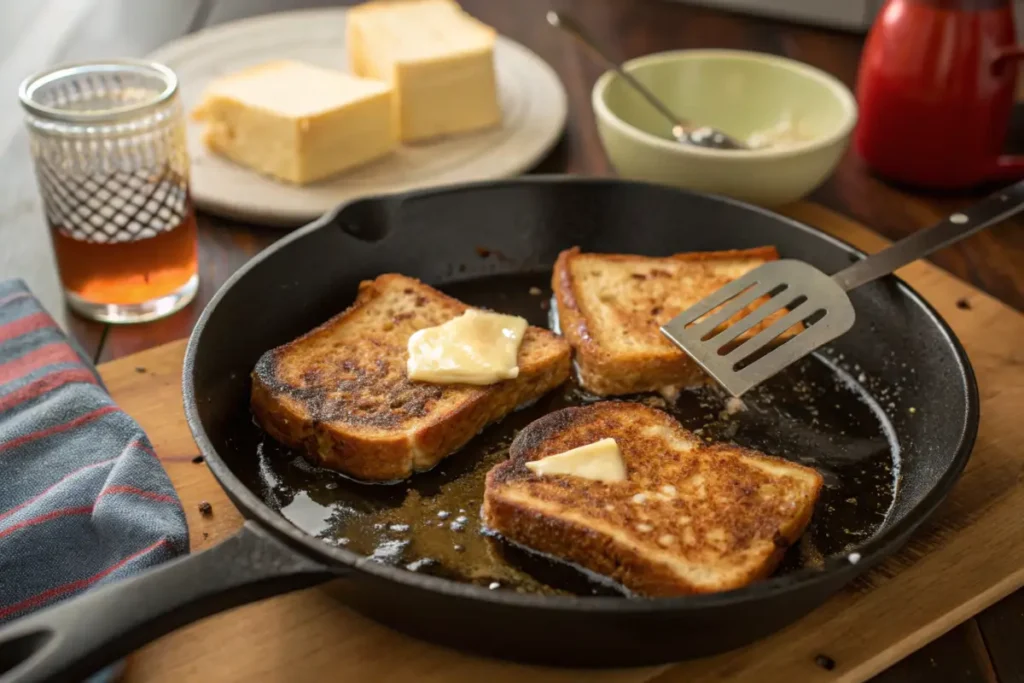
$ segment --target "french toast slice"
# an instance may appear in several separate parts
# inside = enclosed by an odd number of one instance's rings
[[[733,445],[705,443],[666,413],[638,403],[609,401],[557,411],[528,425],[512,442],[509,459],[493,468],[487,475],[482,513],[484,525],[516,544],[575,564],[609,578],[642,596],[665,596],[717,592],[739,588],[768,575],[776,568],[787,548],[798,540],[809,522],[822,485],[822,477],[813,469]],[[535,475],[524,464],[610,437],[616,439],[626,468],[627,480],[606,482],[565,475]]]
[[[777,249],[769,246],[743,250],[683,253],[665,257],[652,257],[618,254],[583,253],[576,247],[561,252],[554,267],[552,282],[561,332],[573,347],[580,384],[588,391],[599,396],[621,395],[651,391],[672,392],[704,382],[707,377],[693,360],[661,334],[659,327],[724,285],[766,262],[778,259]],[[784,308],[741,336],[741,341],[753,335],[786,313]],[[728,322],[743,316],[742,312]]]
[[[288,446],[303,449],[309,461],[367,481],[395,481],[435,466],[440,460],[460,448],[487,425],[497,421],[520,406],[533,401],[567,380],[570,369],[570,346],[550,331],[531,326],[526,330],[518,352],[519,377],[487,386],[445,385],[409,381],[406,371],[408,338],[417,330],[445,323],[469,309],[465,304],[407,276],[386,274],[362,283],[353,306],[292,342],[264,353],[252,373],[251,407],[258,422],[269,435]]]

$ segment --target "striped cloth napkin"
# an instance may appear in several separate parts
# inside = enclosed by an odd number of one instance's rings
[[[20,280],[0,281],[0,624],[102,584],[115,581],[188,551],[188,534],[183,509],[147,438],[137,423],[115,405],[89,361],[70,343]]]

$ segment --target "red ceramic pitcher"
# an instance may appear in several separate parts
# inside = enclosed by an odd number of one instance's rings
[[[1014,100],[1017,62],[1024,54],[1016,42],[1011,0],[887,0],[868,36],[858,73],[857,94],[861,114],[854,139],[855,149],[874,171],[893,180],[925,187],[953,189],[972,186],[988,181],[1024,177],[1024,157],[1003,155],[1002,150]]]

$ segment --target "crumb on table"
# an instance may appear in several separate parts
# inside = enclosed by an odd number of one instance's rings
[[[815,657],[815,664],[824,669],[828,671],[833,670],[836,666],[835,660],[826,655],[820,654]]]

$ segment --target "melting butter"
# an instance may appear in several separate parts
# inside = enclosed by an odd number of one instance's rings
[[[565,475],[607,482],[626,481],[626,467],[617,443],[613,438],[605,438],[593,443],[572,449],[568,451],[526,463],[526,467],[539,476],[551,475]]]
[[[488,385],[517,377],[519,372],[517,363],[518,351],[528,324],[524,318],[469,308],[464,314],[441,325],[416,331],[408,340],[407,376],[412,380],[440,384],[457,384]]]

